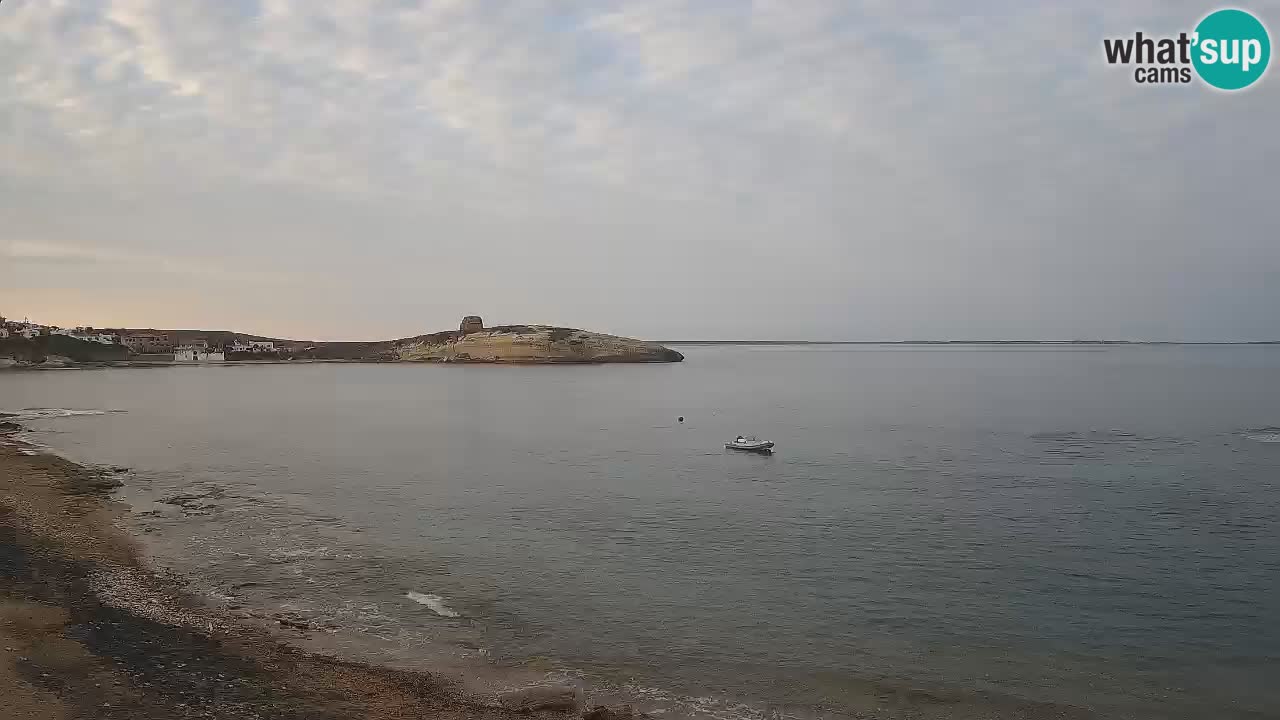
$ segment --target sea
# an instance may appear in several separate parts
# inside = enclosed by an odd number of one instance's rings
[[[547,366],[374,364],[224,365],[0,373],[0,410],[24,419],[29,440],[80,462],[129,468],[118,496],[129,509],[125,519],[155,563],[187,575],[191,591],[218,607],[311,624],[304,643],[359,660],[449,672],[495,689],[542,677],[582,683],[594,698],[625,701],[667,718],[969,717],[1278,718],[1280,707],[1280,346],[1131,345],[690,345],[678,364]],[[771,457],[725,450],[725,441],[748,433],[777,442]]]

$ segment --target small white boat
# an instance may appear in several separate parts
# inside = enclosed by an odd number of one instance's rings
[[[725,444],[725,448],[753,452],[768,453],[772,452],[774,445],[773,441],[760,440],[752,436],[740,436]]]

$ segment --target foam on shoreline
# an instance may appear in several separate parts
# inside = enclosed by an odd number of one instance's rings
[[[45,408],[26,408],[19,410],[0,411],[0,418],[6,418],[17,422],[32,421],[78,417],[103,416],[108,414],[123,413],[128,411],[115,409],[110,410],[92,409]]]
[[[433,594],[426,594],[411,591],[405,594],[407,598],[419,604],[426,606],[439,616],[447,618],[459,618],[460,614],[447,606],[444,600],[441,596]]]

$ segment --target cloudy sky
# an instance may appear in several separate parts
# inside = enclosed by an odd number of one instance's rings
[[[466,312],[497,322],[555,323],[650,338],[1126,338],[1216,340],[1280,338],[1280,201],[1276,196],[1280,134],[1280,79],[1275,69],[1254,88],[1233,95],[1190,86],[1136,86],[1131,71],[1103,64],[1103,37],[1188,30],[1215,5],[1170,1],[856,0],[0,0],[0,314],[64,324],[223,328],[280,336],[331,339],[395,338],[450,327]],[[1280,2],[1247,4],[1277,33]]]

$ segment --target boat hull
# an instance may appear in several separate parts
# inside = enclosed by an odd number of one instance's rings
[[[772,452],[774,444],[773,442],[768,442],[745,444],[734,443],[730,442],[725,444],[726,448],[740,451],[762,453],[766,454]]]

